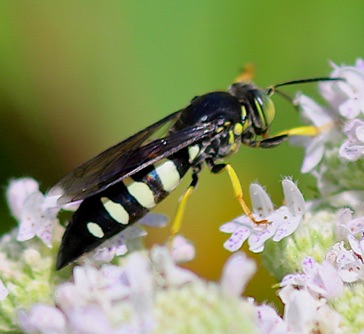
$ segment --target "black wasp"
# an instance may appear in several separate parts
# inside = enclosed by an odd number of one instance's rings
[[[63,178],[51,189],[49,194],[60,196],[57,203],[64,204],[83,200],[81,204],[70,220],[63,237],[56,265],[57,269],[62,268],[85,253],[92,250],[145,215],[158,203],[174,190],[188,170],[192,169],[192,182],[179,204],[172,230],[173,235],[178,231],[187,199],[197,185],[199,172],[205,164],[214,174],[226,169],[231,179],[235,194],[246,214],[254,220],[248,207],[244,201],[240,183],[230,164],[217,163],[227,156],[236,152],[241,144],[253,147],[270,148],[278,145],[293,135],[315,135],[317,129],[313,127],[305,127],[295,128],[270,137],[268,133],[275,115],[275,109],[271,97],[278,86],[315,81],[338,80],[331,78],[316,78],[304,80],[291,81],[262,90],[250,82],[242,81],[233,83],[226,92],[218,91],[195,97],[187,107],[171,114],[103,152],[74,170]],[[158,139],[150,139],[165,124],[170,124],[166,135]]]

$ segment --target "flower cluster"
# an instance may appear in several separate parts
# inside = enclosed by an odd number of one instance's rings
[[[362,306],[364,293],[364,61],[358,60],[355,66],[333,66],[331,77],[337,80],[320,82],[320,92],[326,103],[322,106],[303,94],[297,95],[295,102],[302,112],[303,120],[316,129],[317,135],[313,137],[312,132],[291,138],[292,143],[303,146],[306,152],[301,171],[313,175],[316,181],[316,199],[306,203],[295,182],[287,178],[282,181],[284,204],[276,209],[263,187],[255,183],[250,188],[255,224],[248,216],[241,216],[221,226],[220,231],[231,234],[223,246],[234,254],[226,262],[219,282],[210,282],[181,267],[177,263],[193,260],[195,254],[194,245],[179,235],[166,246],[154,246],[148,250],[144,248],[141,240],[146,234],[141,225],[160,227],[166,224],[165,216],[148,215],[141,221],[130,227],[78,261],[78,265],[56,272],[54,262],[64,229],[56,218],[60,209],[51,197],[41,193],[37,182],[29,178],[12,181],[7,192],[7,198],[14,217],[19,221],[19,227],[0,239],[0,332],[49,333],[262,333],[357,333],[364,329],[364,310]],[[253,299],[242,296],[245,286],[256,270],[256,264],[239,250],[246,241],[250,251],[261,254],[263,263],[279,282],[278,294],[285,308],[281,316],[269,305],[257,305]]]
[[[280,241],[284,238],[293,233],[297,228],[304,214],[305,204],[303,196],[295,183],[288,179],[282,181],[283,190],[285,197],[286,206],[282,206],[278,210],[274,210],[273,204],[269,196],[260,185],[253,183],[250,187],[250,193],[252,201],[253,211],[253,215],[257,221],[268,221],[270,224],[256,224],[246,215],[236,218],[236,219],[221,226],[220,230],[225,233],[232,233],[231,237],[225,242],[224,247],[228,250],[233,252],[241,248],[244,242],[248,239],[249,249],[253,252],[262,252],[264,249],[264,244],[267,240],[271,239],[276,242]]]
[[[245,215],[221,226],[221,231],[232,234],[224,246],[231,251],[237,251],[247,239],[250,251],[262,253],[263,262],[275,277],[281,281],[279,295],[285,307],[283,316],[278,322],[276,313],[269,308],[269,316],[276,317],[275,326],[270,328],[271,332],[282,332],[281,327],[285,326],[283,332],[306,333],[310,332],[331,333],[356,333],[364,328],[364,310],[361,306],[361,301],[364,296],[364,127],[364,61],[359,59],[354,66],[342,66],[332,65],[334,69],[330,76],[335,80],[320,82],[320,92],[326,103],[323,107],[310,98],[302,94],[297,95],[295,102],[300,109],[303,120],[317,130],[317,136],[295,136],[290,139],[293,144],[303,146],[305,150],[305,157],[301,169],[302,173],[309,173],[316,178],[317,199],[305,203],[297,187],[290,180],[284,180],[285,205],[274,211],[273,206],[268,196],[260,186],[254,184],[250,189],[255,216],[265,218],[269,224],[254,225]],[[277,234],[281,228],[285,231],[280,238]],[[287,193],[286,187],[292,190]]]

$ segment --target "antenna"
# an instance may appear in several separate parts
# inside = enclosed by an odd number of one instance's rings
[[[276,92],[284,96],[286,94],[277,90],[278,87],[286,86],[291,85],[309,83],[315,82],[332,81],[345,81],[345,79],[343,78],[338,78],[322,77],[318,77],[316,78],[312,78],[296,80],[289,81],[281,83],[268,87],[266,91],[268,95],[272,95]]]

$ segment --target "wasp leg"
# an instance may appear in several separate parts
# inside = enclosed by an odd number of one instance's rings
[[[287,139],[292,136],[308,136],[312,137],[316,136],[319,132],[319,128],[312,126],[301,126],[303,127],[298,127],[283,131],[274,136],[258,141],[245,141],[244,144],[249,145],[247,146],[258,148],[258,147],[263,148],[271,148],[277,146]]]
[[[308,136],[313,137],[317,135],[322,129],[318,127],[314,126],[300,126],[302,127],[297,127],[282,131],[275,136],[274,137],[278,136],[285,135],[288,137],[295,136]]]
[[[189,198],[197,186],[198,180],[198,176],[196,172],[192,174],[192,181],[190,185],[180,199],[177,208],[176,213],[172,222],[170,232],[170,244],[172,241],[176,234],[180,231],[182,223],[182,221],[185,210],[186,205]]]
[[[236,198],[239,202],[242,207],[245,214],[250,218],[253,223],[258,224],[264,224],[269,222],[266,220],[261,220],[257,221],[253,216],[251,211],[249,207],[245,202],[241,184],[234,169],[233,168],[230,164],[213,164],[211,170],[214,174],[219,173],[223,171],[227,171],[231,181],[233,188],[234,194]]]

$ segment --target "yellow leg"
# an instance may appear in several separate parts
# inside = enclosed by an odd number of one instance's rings
[[[236,198],[239,202],[242,207],[245,214],[250,218],[253,223],[258,224],[264,224],[269,222],[266,220],[260,220],[258,221],[254,218],[250,209],[246,203],[244,199],[244,197],[241,184],[239,179],[236,174],[235,170],[233,168],[230,164],[225,164],[227,165],[214,165],[215,169],[213,168],[212,170],[214,173],[219,172],[225,170],[227,171],[231,181],[233,188],[234,194]]]
[[[227,171],[229,175],[233,188],[236,199],[237,199],[242,207],[245,214],[251,219],[253,223],[257,224],[261,224],[268,223],[268,221],[266,220],[262,220],[258,221],[254,218],[250,209],[246,203],[244,199],[244,197],[241,184],[239,179],[236,174],[235,170],[233,168],[230,164],[227,164],[225,168]]]
[[[297,127],[283,131],[275,135],[276,136],[286,135],[289,136],[310,136],[314,137],[315,136],[319,133],[321,129],[317,127],[313,126],[300,126],[302,127]]]
[[[186,191],[182,196],[178,204],[176,213],[172,222],[170,232],[170,241],[172,241],[176,234],[180,231],[186,205],[189,198],[193,192],[195,188],[196,187],[192,185],[188,187]]]

